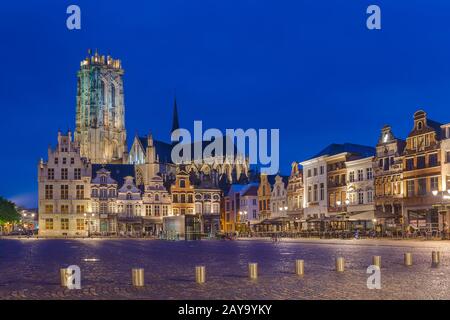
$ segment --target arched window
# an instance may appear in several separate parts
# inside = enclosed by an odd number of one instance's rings
[[[422,129],[423,125],[422,121],[419,121],[417,124],[417,129],[420,130]]]
[[[159,194],[155,194],[155,201],[159,201]]]
[[[126,198],[127,200],[131,200],[132,198],[132,194],[131,193],[127,193]]]
[[[116,104],[115,97],[116,96],[115,87],[112,83],[111,85],[111,106],[114,108]]]
[[[102,105],[105,104],[105,84],[103,80],[101,80],[100,87],[100,100]]]

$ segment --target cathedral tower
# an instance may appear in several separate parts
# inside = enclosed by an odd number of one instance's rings
[[[86,157],[93,163],[121,163],[127,159],[126,152],[127,154],[126,134],[124,118],[124,104],[123,77],[124,71],[121,67],[121,62],[110,57],[100,56],[97,52],[92,56],[89,51],[88,57],[82,61],[77,76],[77,100],[75,140],[79,143],[80,147],[81,156]]]

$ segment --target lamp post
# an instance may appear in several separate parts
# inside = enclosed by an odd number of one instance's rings
[[[336,205],[337,205],[339,212],[343,214],[344,219],[347,218],[347,208],[350,203],[349,199],[346,199],[343,204],[340,200],[336,201]]]
[[[446,234],[448,230],[448,225],[445,216],[447,214],[448,204],[448,200],[450,200],[450,189],[449,189],[445,191],[443,190],[441,191],[437,190],[433,190],[432,193],[434,197],[439,197],[439,201],[437,205],[432,206],[437,207],[438,211],[442,218],[441,219],[443,227],[442,232],[443,230],[443,237],[446,238]]]

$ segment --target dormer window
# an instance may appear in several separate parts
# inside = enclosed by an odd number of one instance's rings
[[[423,122],[422,121],[418,121],[417,124],[417,130],[421,130],[423,127]]]
[[[100,179],[101,184],[102,183],[106,183],[106,176],[101,176]]]

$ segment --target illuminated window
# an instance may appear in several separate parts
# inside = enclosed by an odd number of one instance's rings
[[[45,199],[53,199],[53,185],[45,185]]]
[[[77,185],[76,188],[76,199],[84,199],[84,185]]]
[[[85,223],[84,219],[76,219],[77,229],[79,231],[83,231],[85,227]]]
[[[50,205],[45,205],[45,213],[49,214],[52,213],[53,213],[53,205],[49,204]]]
[[[81,214],[85,212],[85,208],[84,205],[77,205],[76,208],[76,212],[77,214]]]
[[[61,219],[61,230],[69,230],[69,219],[65,218]]]
[[[430,180],[430,189],[431,191],[438,190],[439,190],[438,183],[438,177],[431,177]]]
[[[61,205],[61,213],[64,214],[68,214],[69,212],[69,206],[67,205]]]
[[[45,219],[45,229],[48,230],[53,230],[53,219],[51,218],[47,218],[49,219]]]
[[[61,185],[60,187],[61,199],[68,199],[68,189],[69,191],[68,187],[70,186],[66,185]]]

